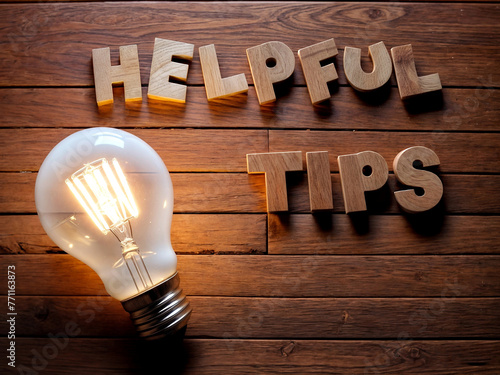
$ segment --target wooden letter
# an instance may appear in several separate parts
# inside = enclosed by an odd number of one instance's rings
[[[388,178],[388,167],[384,158],[378,153],[371,151],[365,151],[356,154],[344,155],[340,155],[338,159],[343,195],[346,213],[365,211],[367,210],[364,192],[379,189],[385,184]]]
[[[338,54],[334,38],[303,48],[298,51],[298,54],[304,74],[312,104],[316,104],[331,97],[327,83],[339,78],[333,63],[321,67],[321,61],[331,58]]]
[[[216,53],[215,46],[212,44],[198,48],[199,50],[200,60],[207,97],[208,100],[211,100],[225,97],[249,91],[245,75],[244,73],[229,77],[223,78],[221,76],[220,70]]]
[[[373,69],[371,73],[364,72],[361,66],[361,49],[350,47],[345,47],[344,54],[344,67],[346,78],[353,88],[359,91],[370,91],[381,87],[390,79],[392,72],[392,64],[390,56],[383,42],[380,42],[373,45],[369,46],[369,54],[373,63]]]
[[[406,99],[412,96],[434,91],[441,90],[442,88],[439,76],[437,73],[420,77],[418,77],[413,56],[411,44],[399,46],[391,48],[391,51],[395,73],[399,89],[401,99]]]
[[[129,45],[119,47],[120,55],[120,65],[111,66],[110,48],[92,49],[92,55],[95,87],[97,104],[100,106],[113,103],[113,92],[112,85],[124,83],[125,101],[142,101],[142,96],[141,81],[137,45]]]
[[[310,207],[311,211],[324,210],[329,210],[333,208],[332,185],[330,171],[329,155],[327,151],[322,151],[320,152],[307,152],[306,155],[308,181],[309,189]]]
[[[291,49],[284,43],[276,41],[272,41],[256,46],[252,47],[246,50],[247,56],[259,102],[262,105],[276,100],[273,84],[279,82],[283,81],[290,77],[294,71],[295,65],[295,58]]]
[[[423,167],[440,165],[440,161],[437,155],[431,149],[421,146],[415,146],[404,150],[399,153],[394,160],[393,165],[394,172],[399,182],[409,186],[420,187],[424,191],[423,195],[419,195],[412,189],[398,191],[394,192],[396,200],[401,207],[406,211],[412,213],[417,213],[429,210],[438,204],[442,197],[443,193],[443,186],[439,177],[433,173],[428,171],[414,168],[414,161],[420,161]]]
[[[172,61],[173,57],[191,61],[193,57],[194,49],[194,45],[186,43],[178,42],[159,38],[155,38],[154,48],[150,76],[148,94],[148,98],[160,100],[165,100],[185,103],[187,87],[185,85],[169,82],[169,77],[186,82],[189,65]]]
[[[290,171],[299,171],[303,170],[302,161],[302,151],[296,151],[294,152],[283,152],[269,153],[247,154],[247,168],[249,174],[265,173],[266,190],[267,204],[268,212],[288,211],[286,180],[286,176],[285,172]]]

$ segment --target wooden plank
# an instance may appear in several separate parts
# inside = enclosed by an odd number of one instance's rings
[[[500,292],[500,278],[498,274],[500,259],[499,255],[423,256],[339,256],[321,255],[315,256],[217,255],[194,256],[190,255],[178,255],[178,268],[184,290],[190,295],[215,296],[336,297],[424,297],[437,296],[456,289],[461,297],[471,296],[484,297],[498,296]],[[75,258],[65,254],[44,255],[0,255],[0,264],[13,264],[16,268],[16,295],[88,295],[105,294],[101,281],[93,271]]]
[[[254,253],[261,254],[267,252],[266,239],[266,215],[234,214],[229,215],[211,214],[175,214],[173,218],[171,236],[172,245],[176,253],[191,254],[233,254]],[[0,237],[0,254],[37,254],[64,253],[61,249],[55,245],[45,233],[37,216],[33,215],[2,215],[0,219],[0,226],[2,230]]]
[[[308,214],[294,214],[290,215],[269,215],[269,254],[328,254],[332,255],[379,254],[499,254],[500,244],[491,234],[500,226],[500,218],[495,216],[449,216],[432,219],[414,220],[400,216],[371,216],[361,228],[344,215],[327,215],[315,216]],[[215,254],[266,253],[265,235],[266,216],[262,215],[235,214],[231,215],[192,214],[175,214],[173,219],[172,236],[172,243],[176,253]],[[0,216],[0,225],[3,229],[0,239],[0,254],[45,254],[62,252],[47,236],[40,225],[38,217],[33,215]]]
[[[0,3],[30,3],[35,2],[38,0],[0,0]],[[496,2],[496,0],[467,0],[466,3],[473,3],[478,2],[485,3]],[[47,0],[46,3],[54,3],[63,2],[63,0]],[[143,0],[123,0],[123,2],[127,2],[134,3],[139,2]],[[460,0],[447,0],[451,3],[456,2],[463,3],[466,1]],[[235,0],[237,1],[246,2],[259,1],[261,0]],[[64,2],[79,2],[83,0],[64,0]],[[404,0],[401,2],[417,2],[421,0]],[[442,0],[430,0],[427,2],[431,3],[438,2],[442,2]],[[87,2],[97,2],[101,0],[91,0]],[[227,0],[218,0],[219,3],[225,2]],[[375,2],[377,1],[371,0],[369,0]],[[347,1],[353,1],[349,0]]]
[[[498,42],[499,28],[499,10],[495,4],[410,3],[396,4],[346,2],[342,3],[230,3],[222,2],[216,4],[164,2],[158,3],[103,3],[98,5],[82,3],[53,4],[2,4],[0,29],[5,30],[0,39],[1,44],[10,46],[0,54],[0,86],[62,85],[81,86],[91,85],[90,52],[93,48],[112,47],[112,62],[116,63],[119,46],[138,43],[142,82],[148,82],[154,37],[168,36],[172,40],[191,43],[198,47],[217,42],[219,63],[225,77],[244,72],[249,81],[250,75],[244,49],[272,40],[284,41],[295,53],[299,49],[333,37],[340,48],[338,57],[339,83],[346,83],[343,71],[343,50],[345,46],[363,47],[364,64],[368,65],[367,46],[382,41],[390,48],[412,42],[417,68],[421,75],[439,73],[444,86],[476,86],[487,80],[490,87],[500,87],[500,78]],[[187,82],[191,84],[202,84],[200,63],[195,55]],[[301,69],[297,68],[295,74],[297,83],[304,84]],[[131,6],[136,14],[141,13],[141,18],[130,18]],[[245,33],[245,45],[241,45],[241,32]],[[176,14],[176,22],[172,22],[171,14]]]
[[[228,339],[222,340],[187,338],[182,345],[165,350],[165,345],[150,345],[139,339],[102,338],[70,338],[64,347],[58,351],[58,355],[47,363],[46,372],[55,375],[66,375],[70,369],[78,369],[78,373],[92,375],[104,371],[125,375],[153,373],[167,365],[170,373],[195,374],[224,374],[230,369],[231,374],[257,373],[262,374],[316,374],[320,373],[339,374],[373,374],[388,373],[453,375],[457,374],[496,373],[500,371],[499,357],[491,354],[500,352],[500,342],[496,340],[289,340]],[[42,353],[45,346],[54,347],[54,342],[47,338],[17,338],[16,362],[31,368],[34,352]],[[11,370],[3,360],[0,367],[4,371]]]
[[[271,130],[269,136],[269,152],[298,151],[308,152],[315,151],[329,151],[331,171],[338,171],[337,157],[341,155],[352,154],[368,150],[380,153],[386,160],[390,170],[392,170],[392,162],[399,152],[409,147],[416,146],[424,146],[433,150],[438,156],[441,162],[439,170],[443,172],[496,173],[500,172],[498,162],[500,155],[498,144],[500,144],[500,134],[464,133],[438,133],[418,132],[398,133],[400,132],[351,131],[329,132],[325,131],[277,130]]]
[[[42,228],[39,218],[35,215],[2,215],[0,218],[0,226],[2,229],[0,236],[0,253],[5,254],[12,254],[31,253],[35,254],[62,253],[61,249],[55,245]]]
[[[455,374],[500,373],[500,294],[498,228],[500,172],[493,163],[499,159],[500,93],[500,82],[500,9],[497,4],[444,3],[298,2],[170,2],[54,3],[26,4],[0,4],[0,44],[0,85],[10,89],[0,89],[0,126],[16,132],[0,134],[0,212],[34,214],[33,189],[36,173],[19,173],[23,168],[1,167],[4,160],[15,166],[1,146],[36,172],[44,152],[29,128],[59,132],[99,125],[166,133],[165,128],[200,128],[200,136],[153,137],[171,171],[203,173],[173,173],[176,201],[177,250],[186,254],[178,257],[183,288],[189,293],[194,312],[182,350],[158,343],[154,347],[136,339],[128,317],[118,302],[106,296],[100,281],[86,266],[65,254],[48,254],[52,245],[42,231],[35,215],[0,215],[0,226],[10,248],[23,241],[27,254],[1,254],[0,265],[17,264],[19,295],[18,334],[38,337],[16,337],[17,363],[31,365],[35,351],[48,354],[49,335],[63,332],[66,324],[74,322],[81,331],[48,361],[47,374],[87,373],[152,374],[164,367],[168,373],[225,374],[264,373],[376,373]],[[290,213],[282,216],[265,215],[264,177],[246,175],[243,157],[254,137],[235,128],[253,128],[265,143],[251,144],[269,151],[267,129],[370,130],[374,135],[351,145],[376,146],[385,140],[396,146],[414,138],[446,149],[446,165],[440,168],[446,194],[441,204],[428,215],[402,216],[391,192],[400,187],[391,174],[387,187],[369,197],[369,216],[351,218],[345,214],[310,215],[306,173],[288,175]],[[138,44],[144,92],[147,85],[155,36],[202,45],[216,43],[223,77],[243,72],[252,83],[244,49],[271,40],[282,40],[293,49],[297,63],[291,89],[280,88],[276,105],[260,109],[253,86],[248,94],[208,105],[204,92],[199,56],[191,63],[185,106],[145,102],[125,107],[122,87],[114,90],[116,102],[112,110],[98,112],[92,85],[91,48],[110,46],[116,65],[119,45]],[[374,95],[357,95],[346,83],[342,59],[345,47],[362,47],[362,65],[368,70],[367,46],[383,40],[388,48],[412,42],[418,75],[441,74],[444,92],[406,105],[399,99],[393,75],[390,88]],[[332,99],[318,108],[311,108],[297,56],[297,49],[334,37],[340,49],[337,61],[341,87],[332,90]],[[344,211],[336,166],[331,174],[336,214]],[[266,249],[266,216],[269,220],[269,250],[279,243],[284,248],[263,256]],[[32,146],[19,144],[24,136],[35,142]],[[7,332],[6,320],[0,322],[0,332]],[[2,360],[0,372],[12,372]],[[396,153],[385,156],[390,164]],[[193,156],[192,145],[201,151]],[[178,154],[182,160],[169,161]],[[398,138],[406,130],[408,138]]]
[[[174,212],[183,213],[245,213],[266,212],[265,185],[264,176],[250,176],[246,174],[212,174],[172,174],[172,178],[175,195]]]
[[[181,129],[130,129],[129,132],[139,137],[151,145],[164,161],[169,171],[174,172],[246,172],[245,152],[267,152],[268,147],[267,130],[235,130]],[[46,156],[55,145],[69,135],[77,131],[72,129],[0,129],[0,170],[5,171],[37,171]]]
[[[500,254],[500,242],[492,235],[500,226],[500,216],[434,216],[430,217],[392,216],[370,216],[364,221],[357,222],[346,215],[337,215],[329,213],[315,216],[309,214],[269,215],[268,246],[268,254],[329,254],[333,255],[378,254],[468,254],[477,253]]]
[[[456,214],[471,213],[492,214],[500,212],[500,202],[497,198],[500,193],[500,176],[494,175],[440,175],[444,188],[444,193],[442,201],[435,209],[438,214],[449,213]],[[386,213],[402,213],[393,196],[393,192],[402,188],[397,182],[395,176],[390,174],[386,185],[378,191],[372,192],[367,196],[367,205],[369,214]],[[307,176],[300,174],[296,174],[288,179],[289,212],[297,213],[302,212],[309,212],[309,201],[307,181]],[[345,212],[341,189],[340,178],[338,174],[332,174],[334,212]],[[470,199],[471,195],[475,199]]]
[[[250,176],[245,173],[237,174],[215,173],[171,173],[175,197],[174,212],[179,213],[245,213],[266,212],[265,185],[264,176]],[[34,192],[36,173],[1,173],[0,178],[0,213],[35,213]]]
[[[187,337],[242,338],[345,338],[365,339],[380,338],[395,339],[399,337],[414,338],[461,338],[465,337],[498,338],[500,334],[500,298],[458,298],[450,293],[446,298],[261,298],[223,297],[190,297],[193,313],[186,333]],[[56,332],[64,332],[67,322],[73,322],[81,329],[80,337],[134,337],[134,328],[129,317],[119,302],[109,297],[16,297],[17,320],[23,323],[16,326],[16,334],[20,336],[40,336]],[[8,322],[4,319],[0,324],[2,331],[7,331]],[[0,297],[0,301],[4,306],[8,297]]]
[[[264,176],[258,175],[214,173],[171,173],[175,195],[174,212],[181,213],[266,213],[266,201]],[[500,214],[500,202],[498,198],[500,191],[500,175],[441,175],[444,187],[444,197],[437,209],[440,213],[461,214]],[[36,173],[1,173],[0,178],[0,213],[35,213],[34,192]],[[387,186],[367,197],[369,214],[392,213],[402,213],[391,193],[400,189],[394,175],[390,175]],[[310,212],[307,175],[300,173],[287,177],[289,205],[289,213]],[[334,212],[345,212],[338,173],[332,175]]]
[[[194,254],[262,254],[267,252],[266,229],[267,219],[266,215],[248,215],[241,214],[219,215],[185,215],[177,214],[173,216],[172,231],[172,245],[177,253]]]
[[[38,0],[0,0],[0,3],[30,3]],[[82,0],[46,0],[47,3],[70,2],[78,2]],[[496,2],[496,0],[468,0],[467,3],[481,2],[485,3],[490,2]],[[124,2],[137,3],[144,0],[121,0]],[[235,0],[237,1],[246,2],[259,1],[261,0]],[[463,3],[463,0],[448,0],[448,2],[458,2]],[[442,0],[429,0],[430,3],[437,2],[442,2]],[[404,0],[401,2],[408,2],[419,1],[421,0]],[[91,0],[88,2],[97,2],[101,0]],[[219,0],[216,2],[223,2],[227,0]],[[145,0],[143,1],[149,1]],[[350,1],[352,0],[347,0]]]
[[[5,173],[0,176],[0,211],[8,213],[31,212],[31,213],[36,212],[36,209],[34,201],[34,192],[36,177],[37,175],[33,173],[23,173],[19,174],[9,173]]]
[[[302,151],[305,166],[305,153],[313,151],[329,151],[331,171],[338,171],[337,156],[369,150],[380,153],[386,160],[392,171],[392,161],[400,151],[412,146],[424,146],[433,150],[438,156],[441,162],[439,170],[446,173],[499,173],[500,169],[497,162],[500,158],[500,133],[440,133],[414,132],[344,131],[269,130],[269,152]],[[151,145],[163,159],[170,172],[247,172],[245,154],[267,152],[268,146],[267,131],[263,130],[163,129],[130,129],[131,133],[137,135]],[[37,171],[45,157],[57,143],[76,131],[69,129],[0,129],[0,171]]]
[[[351,87],[339,87],[338,92],[334,93],[330,101],[314,107],[310,103],[306,87],[295,87],[279,100],[279,113],[275,108],[261,107],[258,103],[254,88],[250,87],[248,95],[239,95],[226,100],[207,102],[204,87],[190,87],[187,94],[187,105],[180,105],[146,101],[125,106],[122,86],[115,90],[115,103],[112,110],[98,110],[95,104],[94,90],[90,88],[68,88],[0,89],[0,127],[85,127],[89,125],[128,128],[149,127],[240,128],[274,128],[283,129],[304,128],[325,130],[329,129],[450,131],[500,131],[500,91],[487,89],[443,89],[443,99],[434,98],[404,105],[399,98],[397,88],[392,88],[383,97],[367,98],[357,95]],[[143,98],[147,93],[147,88],[143,88]],[[67,116],[71,110],[71,119]]]

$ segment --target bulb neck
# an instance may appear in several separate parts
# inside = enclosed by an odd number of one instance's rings
[[[151,277],[142,257],[140,251],[138,247],[132,238],[127,238],[121,242],[122,250],[122,256],[136,287],[138,293],[149,289],[154,286]]]
[[[157,285],[127,300],[121,301],[123,307],[130,315],[140,337],[148,340],[152,340],[170,337],[186,326],[192,311],[189,302],[179,285],[180,281],[177,271],[174,275]]]

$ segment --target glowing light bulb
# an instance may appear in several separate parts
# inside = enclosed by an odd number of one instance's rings
[[[139,138],[125,131],[109,128],[94,128],[76,132],[59,143],[48,155],[39,170],[35,188],[35,201],[42,225],[52,240],[65,251],[90,266],[100,277],[110,295],[121,301],[123,306],[130,314],[140,336],[150,339],[161,338],[177,332],[186,326],[192,310],[179,285],[179,278],[176,271],[176,256],[170,242],[170,228],[173,210],[173,189],[168,171],[158,154],[147,144]]]

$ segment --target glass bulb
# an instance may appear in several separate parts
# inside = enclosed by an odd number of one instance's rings
[[[140,335],[146,338],[160,338],[176,332],[186,325],[191,312],[190,306],[180,288],[176,268],[176,256],[170,241],[170,231],[173,209],[173,187],[168,171],[159,155],[144,141],[128,132],[111,128],[93,128],[76,132],[63,140],[49,153],[39,170],[35,188],[35,201],[39,217],[43,227],[49,236],[59,247],[91,267],[100,277],[110,295],[119,300],[129,313]]]

